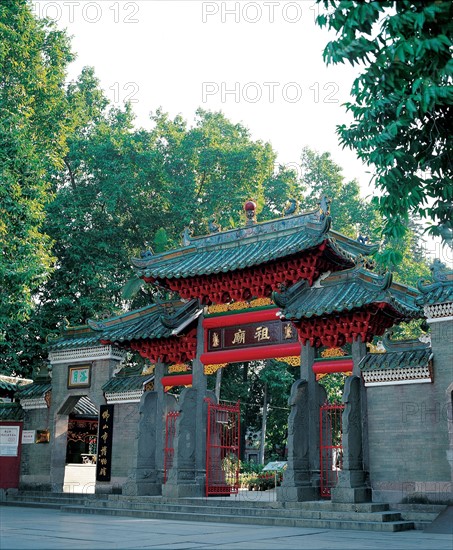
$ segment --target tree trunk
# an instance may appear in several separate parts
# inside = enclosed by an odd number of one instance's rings
[[[220,402],[221,381],[222,379],[222,368],[219,368],[216,373],[215,391],[215,395],[218,403]]]
[[[265,448],[266,438],[267,416],[268,403],[267,400],[268,396],[267,391],[267,382],[264,386],[263,409],[262,421],[261,432],[261,441],[260,450],[259,463],[264,465]]]

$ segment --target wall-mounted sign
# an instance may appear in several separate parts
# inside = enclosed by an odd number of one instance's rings
[[[35,443],[36,431],[34,430],[23,430],[22,433],[22,444],[33,444]]]
[[[100,405],[99,422],[99,433],[96,466],[96,481],[110,481],[111,477],[111,463],[112,447],[113,425],[113,419],[114,405]]]
[[[0,426],[0,456],[18,456],[19,435],[20,431],[20,426]]]
[[[36,443],[49,443],[50,441],[50,431],[48,430],[37,430],[36,433]]]
[[[91,365],[81,365],[74,367],[68,367],[68,388],[74,388],[89,387],[91,383]]]
[[[213,328],[208,330],[208,351],[211,352],[225,350],[246,348],[260,346],[266,346],[274,344],[282,344],[298,342],[297,330],[291,322],[287,321],[276,320],[274,321],[266,321],[241,325]]]

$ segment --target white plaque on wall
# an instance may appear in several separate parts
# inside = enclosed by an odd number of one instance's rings
[[[35,443],[36,431],[34,430],[23,430],[22,433],[22,444],[31,444]]]

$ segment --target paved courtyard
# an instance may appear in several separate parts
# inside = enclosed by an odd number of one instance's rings
[[[431,534],[415,531],[396,533],[384,533],[296,528],[176,521],[168,521],[67,513],[52,509],[0,506],[0,550],[18,549],[22,550],[57,549],[92,549],[96,550],[111,549],[220,549],[274,550],[297,549],[345,549],[426,550],[453,550],[453,539],[451,535]]]

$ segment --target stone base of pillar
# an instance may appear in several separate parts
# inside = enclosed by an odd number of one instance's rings
[[[277,502],[301,502],[319,500],[319,488],[314,487],[310,486],[281,486],[276,488]]]
[[[348,470],[340,472],[338,484],[331,492],[331,498],[332,502],[341,503],[356,503],[371,502],[372,497],[370,488],[365,485],[365,481],[366,475],[364,471],[360,470]]]
[[[162,485],[157,483],[150,482],[144,481],[128,481],[123,485],[122,490],[122,495],[129,496],[160,496],[162,493]]]
[[[162,486],[162,496],[169,498],[189,498],[191,497],[196,498],[205,496],[205,488],[204,484],[194,484],[196,483],[188,484],[176,484],[167,482],[166,484]]]

